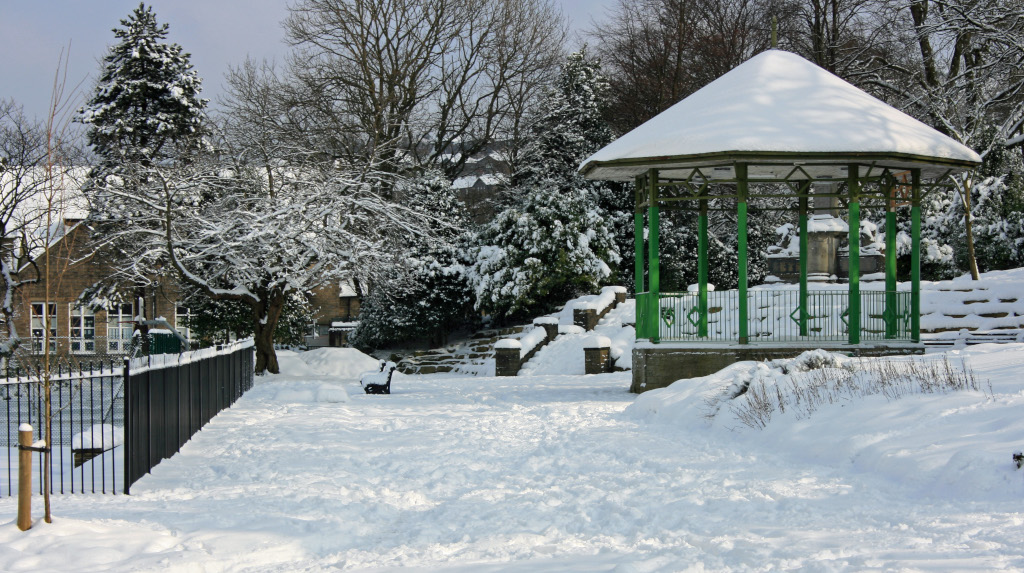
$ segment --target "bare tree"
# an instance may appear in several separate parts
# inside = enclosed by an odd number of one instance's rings
[[[887,100],[978,152],[985,159],[993,150],[1024,145],[1024,21],[1019,2],[1008,0],[896,0],[887,4],[892,20],[901,24],[899,40],[905,47],[902,51],[873,59],[873,70],[861,79],[876,88]],[[971,215],[971,197],[974,175],[959,172],[951,177],[964,208],[969,270],[976,280],[979,275],[974,249]]]
[[[595,24],[589,34],[612,86],[608,117],[614,128],[621,132],[628,131],[689,95],[741,63],[755,53],[768,47],[770,37],[765,22],[770,20],[768,5],[760,0],[621,0],[608,20]]]
[[[562,17],[549,0],[303,0],[293,5],[285,26],[288,40],[296,49],[289,62],[287,81],[291,118],[316,140],[310,147],[343,157],[349,165],[364,165],[374,172],[397,173],[408,164],[440,167],[450,176],[458,175],[469,158],[495,140],[517,132],[526,103],[538,94],[537,88],[556,70],[565,31]]]
[[[8,359],[22,341],[16,329],[13,296],[16,290],[32,283],[43,283],[46,294],[43,306],[42,364],[40,382],[44,401],[42,414],[43,436],[47,447],[44,454],[44,467],[49,468],[51,464],[52,424],[53,415],[50,340],[50,297],[66,268],[68,256],[53,258],[53,250],[64,248],[64,215],[70,206],[69,188],[75,185],[73,160],[78,156],[70,129],[70,115],[76,90],[66,90],[66,57],[63,51],[58,62],[45,123],[27,121],[20,107],[11,101],[0,102],[0,241],[0,268],[3,303],[0,312],[6,323],[6,338],[0,346],[0,355]],[[50,498],[50,471],[43,471],[44,519],[48,523],[52,522]]]

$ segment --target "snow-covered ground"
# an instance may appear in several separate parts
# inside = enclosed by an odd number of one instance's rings
[[[890,402],[878,396],[838,401],[810,415],[776,414],[763,431],[737,423],[731,404],[725,403],[709,421],[708,408],[726,389],[754,375],[781,384],[796,375],[744,362],[708,379],[686,381],[638,397],[627,393],[629,373],[588,376],[549,375],[494,378],[395,375],[392,396],[366,396],[357,385],[358,372],[376,367],[375,360],[344,348],[282,355],[283,375],[260,378],[255,388],[215,419],[177,454],[134,485],[131,496],[93,495],[54,496],[54,523],[41,523],[41,499],[35,498],[36,527],[22,534],[14,525],[15,500],[0,498],[0,571],[390,571],[636,572],[724,570],[1024,570],[1024,471],[1014,468],[1010,455],[1024,446],[1024,345],[983,345],[950,353],[954,365],[963,357],[983,383],[978,391],[909,396]]]

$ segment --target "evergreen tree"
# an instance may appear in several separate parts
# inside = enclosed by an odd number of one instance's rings
[[[579,51],[569,55],[562,69],[557,84],[547,95],[542,108],[544,112],[532,127],[532,139],[524,151],[522,169],[513,176],[513,186],[528,187],[549,180],[570,183],[579,188],[597,189],[602,182],[587,182],[576,172],[580,162],[612,141],[615,137],[602,115],[609,84],[600,71],[600,63],[588,58],[585,47]]]
[[[134,250],[133,240],[120,238],[127,227],[142,227],[158,233],[161,225],[153,223],[153,206],[158,204],[167,178],[164,171],[185,163],[202,147],[204,132],[204,111],[207,101],[199,97],[201,82],[180,45],[166,42],[168,24],[158,24],[152,9],[141,3],[113,32],[118,41],[103,58],[100,76],[91,98],[78,112],[77,120],[87,126],[87,140],[100,161],[90,172],[83,188],[90,199],[95,232],[93,239],[100,258],[122,272],[112,273],[99,288],[132,289],[134,298],[143,297],[154,276],[166,268],[166,262],[151,252],[141,256],[128,255]],[[175,205],[176,214],[195,207],[203,198],[193,193]]]
[[[480,232],[476,260],[470,272],[476,291],[476,305],[478,309],[498,317],[521,317],[537,311],[549,311],[566,300],[594,290],[613,273],[609,265],[617,263],[619,258],[609,230],[604,219],[587,199],[586,191],[578,189],[561,190],[551,185],[529,189],[520,207],[506,210]]]
[[[470,272],[477,295],[476,308],[499,317],[518,316],[540,310],[547,310],[568,299],[593,290],[613,275],[613,266],[620,262],[619,250],[610,226],[628,233],[628,241],[632,241],[632,225],[611,221],[621,214],[602,209],[599,202],[613,192],[606,183],[587,181],[576,171],[580,162],[612,140],[613,135],[601,115],[602,101],[607,88],[598,63],[588,59],[584,49],[568,57],[557,84],[548,94],[543,106],[544,112],[533,127],[534,138],[524,153],[523,167],[513,178],[519,203],[504,210],[479,234],[476,258]]]
[[[193,291],[180,303],[190,309],[191,314],[184,324],[190,331],[192,340],[197,340],[204,346],[228,340],[231,334],[238,339],[255,336],[250,310],[245,304],[231,300],[213,300],[200,291]],[[294,346],[302,345],[313,321],[314,310],[309,301],[309,297],[299,292],[293,292],[286,298],[281,315],[275,327],[273,338],[275,344]]]
[[[448,333],[459,328],[473,325],[472,294],[460,255],[460,244],[466,242],[465,231],[469,224],[464,205],[456,198],[450,183],[441,171],[429,170],[421,176],[398,185],[397,190],[406,205],[428,217],[434,240],[427,242],[419,241],[405,246],[406,256],[402,265],[396,265],[388,275],[379,277],[361,307],[359,322],[351,340],[359,347],[376,348],[399,342],[428,337],[434,346],[446,344]]]
[[[123,28],[114,28],[113,32],[118,41],[103,59],[100,77],[92,97],[79,112],[79,121],[89,126],[87,140],[108,171],[117,172],[119,166],[152,166],[197,149],[202,143],[204,111],[208,101],[200,98],[201,80],[191,66],[189,54],[183,53],[181,45],[166,42],[168,24],[158,24],[152,9],[141,3],[128,18],[120,21]]]

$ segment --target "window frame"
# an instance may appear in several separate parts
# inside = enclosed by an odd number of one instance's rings
[[[57,349],[57,328],[58,324],[57,313],[57,302],[31,301],[30,306],[30,349],[32,354],[44,354],[43,347],[47,327],[49,331],[49,352],[56,353]],[[43,316],[44,304],[49,313],[48,317]]]
[[[116,354],[125,354],[130,351],[132,339],[135,328],[135,303],[127,303],[116,303],[113,307],[106,310],[107,345],[106,352]],[[123,312],[126,307],[128,312]]]
[[[85,305],[77,305],[69,302],[69,321],[68,325],[69,343],[69,349],[72,354],[96,354],[96,315],[93,309]],[[91,319],[92,325],[87,325],[87,319]],[[76,326],[76,319],[80,320],[80,324]]]

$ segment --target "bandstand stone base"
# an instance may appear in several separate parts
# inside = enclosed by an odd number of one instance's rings
[[[632,356],[632,381],[630,392],[639,393],[667,386],[679,379],[700,377],[712,374],[736,362],[753,360],[760,361],[795,357],[808,350],[821,349],[853,356],[874,356],[924,354],[924,345],[920,343],[904,342],[882,342],[853,345],[840,343],[794,343],[763,345],[718,344],[710,343],[670,343],[652,344],[646,341],[638,341]]]

